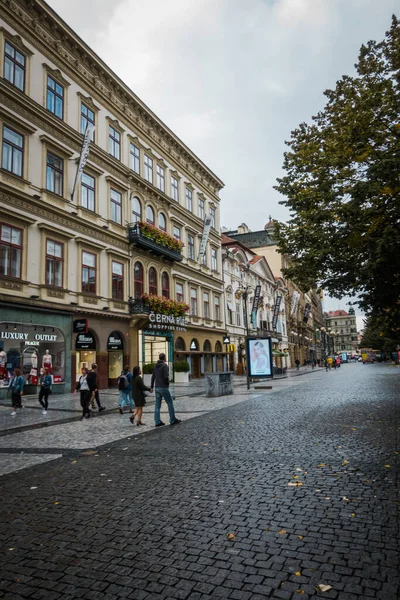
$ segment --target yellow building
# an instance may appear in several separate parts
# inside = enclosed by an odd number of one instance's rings
[[[189,359],[192,377],[222,367],[224,323],[219,203],[222,182],[94,53],[44,2],[18,0],[0,5],[0,112],[2,143],[0,178],[0,360],[0,387],[4,387],[14,368],[20,364],[28,384],[35,386],[43,363],[49,360],[57,392],[71,389],[81,366],[97,361],[102,388],[114,384],[124,362],[133,365],[153,361],[161,350],[165,351],[171,365],[176,357]],[[163,297],[191,306],[184,325],[177,326],[170,321],[152,323],[146,294]],[[75,180],[85,133],[90,137],[89,154],[81,176]],[[204,258],[198,259],[206,214],[212,221]],[[173,302],[160,308],[164,318],[178,309]]]

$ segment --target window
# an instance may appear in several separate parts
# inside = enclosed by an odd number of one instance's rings
[[[173,228],[173,234],[174,238],[180,241],[181,239],[181,231],[179,227],[175,226]]]
[[[124,300],[124,265],[116,261],[112,261],[112,298],[118,300]]]
[[[149,294],[153,295],[157,295],[158,294],[157,275],[156,269],[152,266],[149,270]]]
[[[95,178],[85,173],[82,173],[81,184],[81,206],[86,209],[91,211],[95,211]]]
[[[64,195],[63,194],[63,178],[64,174],[63,169],[63,159],[60,158],[48,151],[47,153],[46,172],[46,189],[60,196]]]
[[[240,311],[240,304],[236,304],[236,324],[237,326],[241,326]],[[261,320],[261,315],[260,318]]]
[[[188,258],[192,260],[195,260],[195,253],[194,238],[193,236],[189,234],[188,237]]]
[[[63,244],[52,240],[46,239],[46,283],[48,286],[63,287]]]
[[[197,315],[197,290],[193,288],[191,288],[190,297],[190,307],[191,315]]]
[[[228,324],[233,324],[233,315],[232,304],[228,302],[227,306],[228,320]]]
[[[179,201],[179,194],[178,183],[178,179],[172,176],[171,177],[171,196],[173,200],[178,201]]]
[[[217,296],[215,296],[215,302],[214,306],[215,310],[215,319],[219,321],[221,320],[220,316],[220,298]]]
[[[120,160],[121,150],[121,136],[120,132],[110,125],[109,126],[109,154],[118,160]]]
[[[163,213],[160,213],[159,216],[159,229],[160,229],[165,232],[166,232],[166,219]]]
[[[211,207],[210,209],[211,225],[214,229],[215,227],[215,209]]]
[[[138,147],[131,143],[130,146],[130,167],[135,173],[140,174],[140,150]]]
[[[203,221],[205,218],[205,202],[204,200],[200,198],[199,201],[199,216]]]
[[[179,302],[184,302],[183,285],[184,284],[176,283],[176,300]]]
[[[23,160],[24,140],[23,136],[6,126],[4,126],[3,129],[2,158],[2,168],[20,177],[23,175]]]
[[[163,192],[165,191],[165,172],[164,168],[157,164],[156,169],[156,177],[157,183],[156,181],[157,188]]]
[[[85,293],[96,294],[96,255],[82,250],[82,292]]]
[[[212,249],[211,251],[212,265],[212,269],[213,271],[217,271],[217,251],[216,249]]]
[[[135,299],[140,299],[144,292],[143,270],[143,266],[140,262],[136,262],[134,266],[134,293]]]
[[[168,274],[165,272],[163,272],[162,275],[162,296],[169,299],[170,295],[169,278]]]
[[[144,177],[148,182],[153,183],[153,161],[148,155],[144,154]]]
[[[178,351],[185,351],[186,349],[186,345],[184,340],[182,337],[178,337],[176,340],[175,345],[175,350]]]
[[[146,209],[146,217],[147,223],[154,225],[155,224],[155,220],[154,211],[151,206],[147,206]]]
[[[209,293],[204,292],[203,298],[204,314],[204,318],[209,319],[210,317],[210,310],[209,297]]]
[[[95,114],[93,110],[92,110],[83,103],[81,103],[81,119],[80,123],[81,127],[81,134],[85,134],[88,126],[95,126]],[[90,138],[93,142],[94,139],[94,130],[91,131]]]
[[[141,221],[142,209],[141,204],[138,198],[133,196],[132,201],[132,219],[134,224]]]
[[[8,225],[2,224],[0,228],[0,275],[16,278],[21,278],[22,245],[22,230]]]
[[[59,118],[63,120],[64,100],[64,88],[59,84],[50,76],[48,74],[47,79],[47,86],[46,107],[49,111]]]
[[[193,208],[193,195],[192,190],[191,190],[188,188],[186,188],[186,208],[190,211],[192,212]]]
[[[25,84],[25,79],[26,59],[24,55],[20,53],[17,49],[8,42],[5,42],[4,55],[4,78],[20,90],[24,92]]]
[[[111,212],[110,216],[111,220],[118,224],[122,224],[122,194],[112,189],[110,191]]]

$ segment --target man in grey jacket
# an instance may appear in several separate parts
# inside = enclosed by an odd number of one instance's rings
[[[158,427],[166,424],[161,421],[160,414],[162,399],[163,397],[167,403],[170,419],[170,425],[175,425],[180,423],[181,421],[176,418],[174,409],[173,400],[169,388],[169,368],[165,361],[166,357],[164,353],[160,353],[159,356],[159,360],[154,367],[150,387],[155,389],[156,402],[155,403],[155,426]]]

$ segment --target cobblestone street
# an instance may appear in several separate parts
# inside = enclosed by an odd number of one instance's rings
[[[18,423],[9,416],[9,408],[1,407],[0,456],[3,460],[1,528],[1,597],[11,600],[22,598],[52,600],[109,600],[123,598],[135,600],[205,600],[219,598],[242,600],[320,598],[344,600],[376,599],[395,600],[399,599],[399,511],[398,496],[400,369],[380,364],[364,365],[356,363],[328,373],[323,370],[273,383],[272,391],[235,389],[235,396],[213,401],[203,397],[187,397],[176,400],[177,416],[184,420],[179,426],[154,429],[151,404],[144,410],[146,428],[131,428],[127,415],[105,414],[87,422],[62,421],[60,406],[48,427],[37,427],[39,409],[26,407]]]

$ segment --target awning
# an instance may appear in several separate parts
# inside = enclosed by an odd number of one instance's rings
[[[286,356],[286,354],[282,352],[274,350],[272,350],[272,355],[275,356]]]

